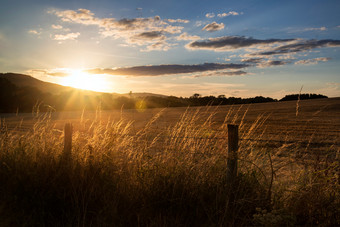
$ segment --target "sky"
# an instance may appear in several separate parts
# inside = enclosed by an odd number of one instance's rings
[[[113,93],[146,92],[187,97],[195,93],[203,95],[221,95],[237,97],[249,97],[262,96],[276,98],[281,98],[288,94],[305,93],[323,94],[332,97],[340,97],[340,0],[288,0],[284,1],[266,0],[220,0],[208,1],[186,0],[126,0],[122,1],[110,0],[43,0],[0,0],[0,72],[11,72],[27,74],[41,80],[80,88]]]

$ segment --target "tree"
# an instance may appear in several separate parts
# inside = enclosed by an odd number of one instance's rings
[[[201,97],[201,95],[197,93],[193,94],[190,98],[197,98]]]

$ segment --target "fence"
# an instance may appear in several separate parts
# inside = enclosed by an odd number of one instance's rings
[[[236,176],[237,178],[237,156],[239,140],[238,133],[238,125],[229,124],[227,125],[228,133],[228,147],[227,174],[227,182],[230,182],[231,186],[235,181]],[[72,156],[72,138],[73,128],[71,123],[66,123],[64,129],[64,140],[63,159],[66,160],[70,160]]]

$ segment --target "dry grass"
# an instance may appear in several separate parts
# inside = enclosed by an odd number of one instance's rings
[[[262,114],[252,118],[251,106],[240,106],[227,109],[221,121],[219,107],[195,108],[185,108],[181,115],[172,116],[177,121],[161,121],[168,116],[168,109],[156,112],[145,124],[137,126],[135,122],[127,120],[122,116],[111,120],[103,117],[103,113],[99,111],[92,118],[87,118],[85,114],[80,114],[74,122],[75,130],[73,137],[72,159],[67,163],[61,161],[63,146],[63,133],[54,118],[53,114],[42,114],[31,120],[35,122],[32,131],[22,132],[5,128],[0,135],[0,224],[10,226],[210,226],[226,226],[230,225],[245,226],[253,225],[270,226],[319,225],[326,226],[339,225],[339,158],[333,150],[337,148],[336,140],[327,140],[329,156],[322,152],[310,154],[315,138],[308,134],[307,143],[291,142],[294,136],[282,130],[280,135],[271,135],[272,131],[268,127],[274,113]],[[227,146],[226,123],[235,123],[240,125],[239,167],[239,175],[232,192],[226,180]],[[304,102],[300,101],[299,117],[304,114]],[[269,139],[274,140],[281,136],[280,143],[269,143]],[[228,204],[230,195],[234,198],[234,204]]]

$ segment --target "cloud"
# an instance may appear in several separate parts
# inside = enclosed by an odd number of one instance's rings
[[[325,31],[328,29],[325,27],[322,27],[318,28],[305,28],[304,31]]]
[[[28,70],[27,73],[33,76],[44,76],[61,77],[65,77],[70,75],[70,73],[69,72],[58,69],[49,70],[45,69],[30,69],[32,70]]]
[[[288,64],[289,62],[277,60],[266,60],[268,61],[263,61],[257,64],[258,67],[260,68],[264,68],[274,66],[280,66]]]
[[[213,23],[209,24],[202,28],[202,32],[204,30],[210,32],[218,31],[224,29],[224,27],[225,27],[223,23],[219,24],[215,22],[211,22]]]
[[[50,26],[54,29],[62,29],[64,27],[60,25],[54,25],[54,24]]]
[[[175,38],[178,40],[189,40],[193,41],[191,40],[197,40],[201,38],[198,36],[193,36],[188,34],[188,33],[185,32]]]
[[[95,17],[95,14],[86,9],[78,9],[77,11],[69,10],[59,11],[61,10],[52,10],[48,12],[60,18],[64,22],[73,23],[90,26],[91,25],[99,27],[99,34],[101,34],[103,38],[107,37],[111,37],[116,39],[121,38],[128,44],[136,44],[140,46],[146,46],[146,49],[151,50],[164,50],[168,48],[155,48],[155,46],[160,46],[159,39],[163,39],[162,45],[169,47],[174,46],[166,42],[170,39],[169,35],[181,33],[184,27],[172,25],[168,23],[188,23],[188,20],[178,19],[165,19],[163,20],[158,16],[146,18],[125,18],[117,20],[116,18],[101,18]]]
[[[194,26],[196,27],[200,27],[205,24],[204,23],[203,21],[196,21]]]
[[[49,11],[49,13],[55,14],[56,16],[60,17],[62,21],[66,22],[70,22],[88,25],[96,25],[100,22],[97,18],[93,17],[94,15],[90,10],[84,9],[78,9],[78,12],[71,10],[66,10],[62,11],[54,10]]]
[[[280,46],[269,51],[258,53],[256,54],[265,56],[281,54],[287,54],[301,52],[314,49],[316,48],[327,47],[339,47],[340,45],[340,40],[329,40],[331,39],[323,40],[308,40],[297,39],[294,43]]]
[[[264,57],[268,57],[272,55],[289,55],[291,59],[293,54],[318,48],[331,47],[340,47],[340,40],[333,40],[329,39],[321,40],[288,39],[266,39],[264,40],[251,38],[240,36],[223,36],[225,37],[210,38],[206,40],[202,40],[194,41],[186,45],[186,48],[194,50],[198,49],[218,51],[231,51],[242,48],[246,51],[250,52],[250,54],[246,54],[242,56],[250,57],[254,58],[256,56],[261,58]]]
[[[213,13],[207,13],[205,16],[208,18],[214,18],[215,16],[215,14]]]
[[[234,11],[231,11],[227,13],[217,14],[217,16],[221,18],[233,15],[234,16],[239,15],[239,13]]]
[[[74,40],[81,34],[78,32],[76,33],[69,33],[65,35],[60,34],[56,34],[54,37],[54,40],[64,41],[65,40]]]
[[[32,30],[34,29],[28,31],[29,34],[39,35],[42,33],[37,31],[38,30]]]
[[[168,22],[173,23],[189,23],[190,21],[189,20],[179,19],[167,19]]]
[[[138,34],[134,36],[134,38],[145,39],[150,40],[159,39],[163,39],[166,37],[162,35],[162,32],[158,31],[151,31],[149,32],[143,32]]]
[[[142,66],[128,67],[124,68],[108,69],[95,69],[87,70],[88,73],[97,74],[104,74],[132,76],[158,76],[172,74],[181,74],[201,72],[211,71],[226,70],[233,70],[238,69],[245,68],[249,66],[248,64],[235,64],[229,63],[231,64],[213,63],[203,63],[205,64],[187,65],[180,65],[176,64],[172,65],[162,65]]]
[[[274,44],[285,43],[293,40],[295,39],[268,39],[264,40],[256,39],[250,37],[238,36],[223,36],[225,37],[210,38],[207,40],[200,41],[196,41],[189,43],[186,47],[189,49],[203,49],[221,51],[228,51],[236,49],[241,48],[256,46],[265,46],[269,44]]]
[[[171,47],[175,45],[176,44],[170,44],[164,41],[158,41],[158,42],[150,44],[151,45],[146,46],[146,48],[141,50],[143,52],[147,52],[156,50],[161,51],[167,51],[172,48]]]
[[[296,62],[294,63],[299,65],[300,64],[307,65],[318,64],[320,62],[326,62],[332,58],[321,57],[319,58],[310,59],[302,60]]]
[[[65,77],[70,76],[70,74],[65,72],[46,72],[47,75],[55,77]]]
[[[204,72],[200,74],[195,75],[192,77],[199,78],[197,77],[202,77],[219,76],[239,76],[246,75],[247,73],[247,72],[240,70],[238,71],[224,71],[218,72],[220,71],[210,72]]]
[[[240,61],[247,63],[259,63],[263,61],[263,58],[250,58],[248,59],[243,59]]]

